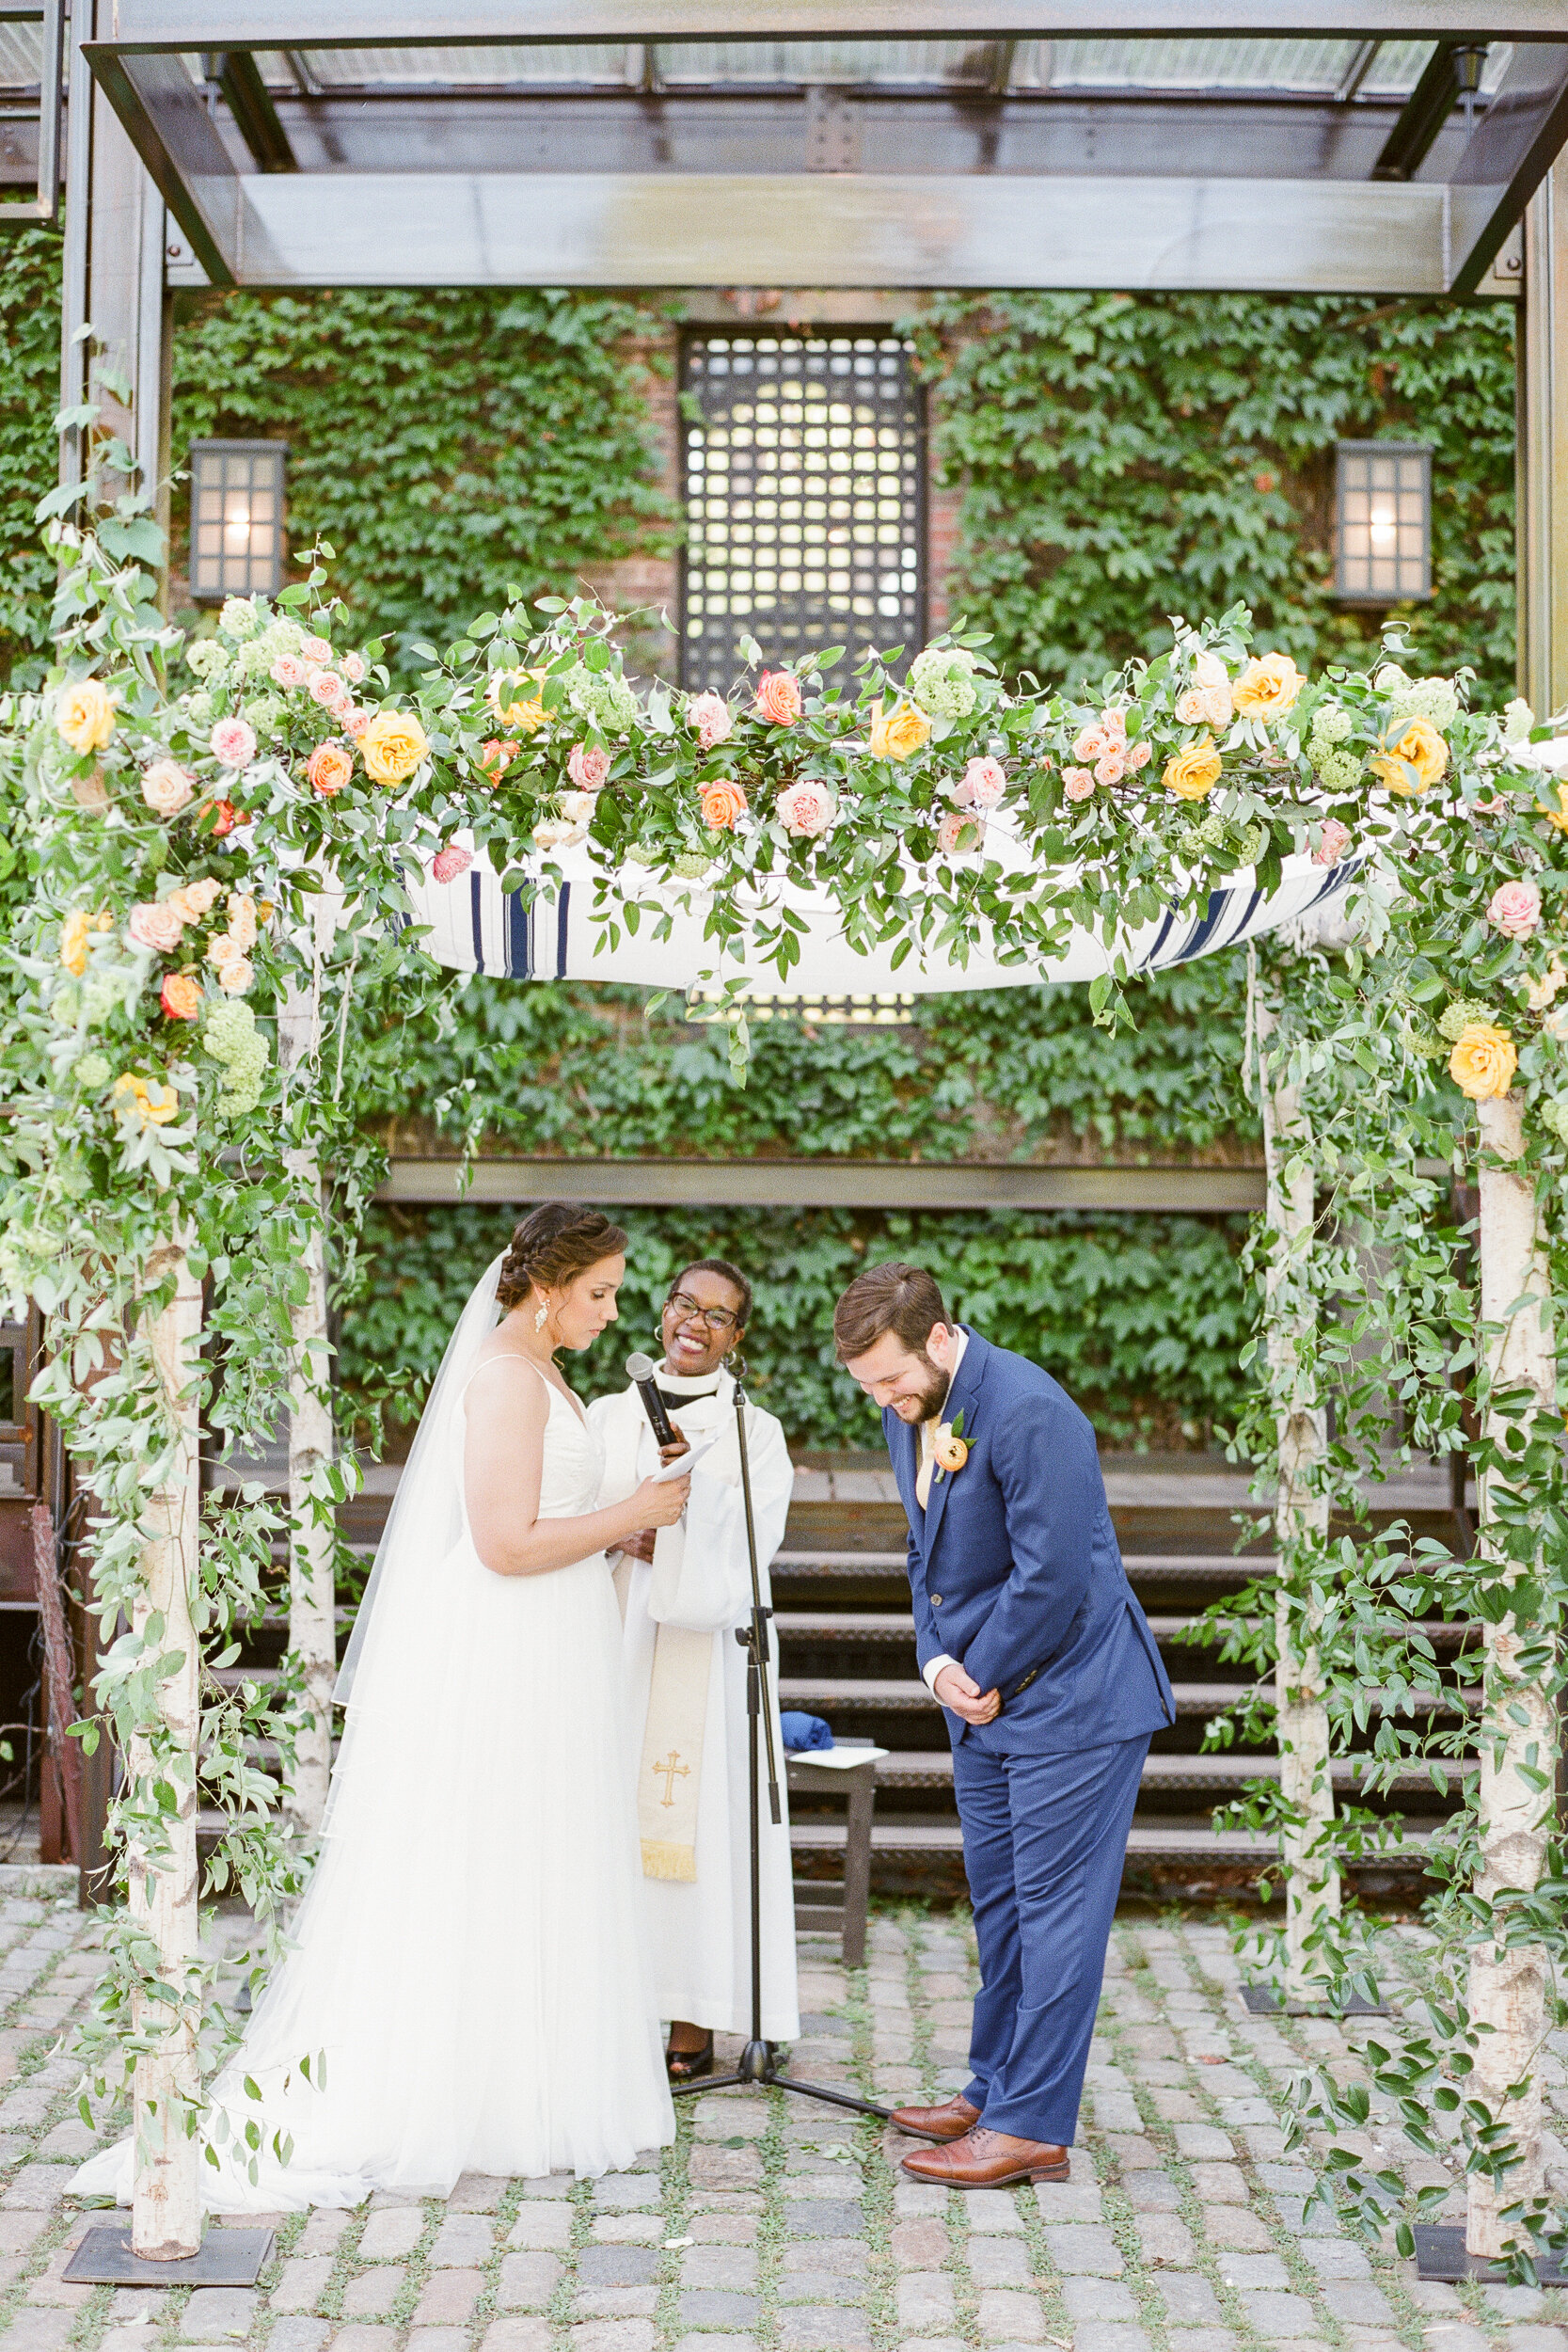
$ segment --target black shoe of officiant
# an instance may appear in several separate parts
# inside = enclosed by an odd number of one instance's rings
[[[673,2083],[689,2082],[712,2073],[714,2064],[714,2037],[709,2031],[704,2043],[694,2050],[667,2050],[666,2057],[668,2078]]]

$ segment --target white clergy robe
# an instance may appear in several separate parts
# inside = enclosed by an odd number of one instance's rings
[[[731,1375],[692,1379],[659,1369],[658,1386],[691,1401],[669,1407],[679,1431],[695,1446],[715,1428],[721,1437],[694,1472],[683,1525],[660,1531],[655,1565],[610,1556],[624,1598],[624,1648],[630,1771],[638,1774],[644,1856],[650,1856],[648,1792],[641,1788],[660,1625],[709,1638],[694,1827],[694,1876],[644,1875],[642,1882],[659,2014],[718,2031],[750,2034],[751,2026],[750,1813],[745,1651],[733,1636],[751,1615],[751,1581]],[[774,1827],[768,1810],[765,1750],[760,1755],[763,2038],[786,2042],[799,2035],[792,1865],[777,1692],[777,1645],[769,1623],[771,1708],[783,1820]],[[783,1541],[794,1474],[781,1425],[773,1416],[750,1406],[747,1433],[762,1599],[770,1606],[769,1564]],[[605,1456],[600,1508],[624,1501],[658,1465],[657,1449],[638,1391],[630,1388],[588,1408]],[[678,1770],[673,1748],[652,1759],[654,1820],[678,1785],[657,1769]]]

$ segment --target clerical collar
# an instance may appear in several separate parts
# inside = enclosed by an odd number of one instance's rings
[[[698,1376],[673,1375],[661,1363],[656,1375],[660,1394],[667,1404],[677,1404],[717,1394],[720,1387],[720,1375],[716,1374]]]

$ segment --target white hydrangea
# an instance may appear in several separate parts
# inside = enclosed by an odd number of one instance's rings
[[[253,600],[235,597],[225,599],[219,614],[219,629],[236,640],[248,640],[254,638],[260,626],[260,618]]]
[[[260,643],[270,661],[282,655],[297,655],[303,647],[306,633],[296,621],[281,616],[273,619],[261,633]]]
[[[1535,724],[1535,715],[1528,702],[1520,697],[1508,703],[1503,713],[1505,739],[1512,743],[1526,739]]]
[[[973,675],[977,666],[974,655],[961,647],[928,647],[916,656],[911,666],[907,687],[911,700],[929,717],[961,718],[970,714],[979,699]]]
[[[1422,718],[1440,729],[1453,722],[1460,713],[1460,697],[1453,680],[1444,677],[1431,677],[1407,683],[1391,703],[1387,720],[1388,730],[1391,734],[1413,718]]]
[[[223,645],[215,638],[198,638],[186,648],[185,660],[187,666],[198,676],[210,679],[227,671],[230,658]]]

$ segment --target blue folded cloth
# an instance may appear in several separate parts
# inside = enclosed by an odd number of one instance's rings
[[[797,1711],[784,1711],[780,1717],[785,1752],[798,1753],[833,1749],[834,1741],[831,1728],[826,1722],[808,1713]]]

